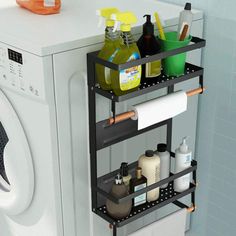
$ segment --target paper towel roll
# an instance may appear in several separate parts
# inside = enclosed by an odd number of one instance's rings
[[[138,130],[140,130],[165,120],[172,118],[181,113],[182,113],[187,110],[187,96],[186,92],[182,91],[178,91],[169,95],[163,96],[144,103],[133,106],[132,108],[135,112],[135,117],[131,118],[136,121],[138,118]]]

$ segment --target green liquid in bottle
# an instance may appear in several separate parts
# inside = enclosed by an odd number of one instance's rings
[[[99,58],[112,62],[114,58],[118,52],[120,47],[120,38],[118,32],[113,32],[113,27],[107,27],[106,30],[105,39],[105,43],[98,55]],[[96,67],[97,81],[103,90],[111,90],[111,71],[110,69],[99,64],[96,64]]]
[[[138,89],[139,85],[140,85],[142,69],[141,65],[139,66],[138,66],[127,69],[120,71],[111,70],[111,80],[112,88],[114,92],[117,96],[119,96]],[[140,55],[139,50],[130,32],[122,32],[122,42],[120,46],[120,50],[117,53],[113,61],[113,63],[118,64],[122,64],[132,60],[135,60],[140,59]]]

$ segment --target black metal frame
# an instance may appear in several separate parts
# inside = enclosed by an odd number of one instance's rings
[[[191,200],[193,205],[195,205],[195,188],[197,163],[194,161],[192,162],[193,166],[186,170],[177,174],[173,175],[166,179],[152,185],[146,188],[121,199],[117,199],[111,196],[105,191],[98,187],[97,164],[97,151],[114,144],[161,126],[166,125],[167,127],[167,143],[168,149],[171,153],[172,133],[172,118],[154,125],[142,130],[137,131],[137,121],[128,120],[120,123],[109,126],[107,124],[107,120],[96,122],[96,94],[99,94],[111,100],[111,111],[114,118],[116,115],[116,102],[121,102],[134,97],[138,96],[166,87],[168,94],[173,93],[175,84],[184,81],[197,77],[199,77],[199,83],[201,88],[203,88],[203,68],[186,63],[186,70],[184,75],[177,77],[168,77],[163,74],[153,80],[150,84],[146,83],[142,84],[137,91],[120,96],[116,96],[110,91],[103,91],[96,82],[95,65],[98,63],[114,70],[123,70],[135,66],[144,64],[178,54],[204,47],[206,43],[205,40],[195,37],[193,37],[190,45],[144,58],[119,65],[104,60],[97,57],[98,52],[87,53],[88,92],[89,100],[89,124],[90,146],[91,180],[92,211],[108,221],[113,227],[113,236],[116,236],[118,228],[151,212],[150,209],[140,212],[133,217],[121,222],[116,221],[107,215],[98,210],[98,194],[102,195],[106,198],[118,203],[125,201],[145,192],[149,191],[184,175],[191,172],[193,173],[193,179],[194,183],[191,185],[190,189],[182,193],[155,206],[152,210],[157,209],[169,203],[173,203],[181,208],[186,208],[186,205],[178,201],[178,199],[191,193]]]

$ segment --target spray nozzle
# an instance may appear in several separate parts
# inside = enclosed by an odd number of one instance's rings
[[[111,15],[119,12],[120,11],[116,8],[103,8],[101,9],[100,9],[96,11],[96,15],[99,16],[99,22],[98,27],[102,27],[101,26],[103,22],[103,18],[105,18],[106,22],[106,26],[109,27],[113,27],[115,23],[114,20],[111,19]]]
[[[123,32],[127,32],[131,31],[131,25],[137,23],[137,17],[131,12],[120,12],[118,13],[112,14],[111,19],[115,21],[114,31],[118,29],[117,28],[120,21],[121,24],[121,31]]]

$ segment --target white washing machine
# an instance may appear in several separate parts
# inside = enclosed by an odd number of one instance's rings
[[[63,230],[61,204],[59,165],[58,154],[57,129],[55,101],[53,90],[53,73],[50,69],[51,60],[39,57],[0,42],[0,82],[1,86],[0,91],[0,139],[1,146],[0,155],[0,211],[1,219],[4,223],[0,228],[9,231],[7,235],[45,235],[52,236],[63,235]]]
[[[0,236],[99,236],[112,235],[106,222],[92,214],[90,200],[90,189],[87,98],[86,65],[86,53],[102,48],[104,29],[97,28],[98,19],[95,14],[96,9],[107,6],[115,6],[123,10],[133,10],[139,18],[138,26],[143,24],[143,15],[158,10],[166,22],[167,29],[176,28],[178,15],[182,8],[153,0],[122,0],[101,0],[89,2],[85,1],[66,0],[63,5],[61,14],[49,16],[38,16],[24,10],[14,4],[0,8],[0,232]],[[139,143],[150,143],[165,139],[160,131],[158,135],[137,137],[131,145],[126,143],[107,149],[99,153],[99,176],[119,167],[120,162],[124,160],[133,161],[142,153],[145,147],[140,147]],[[98,120],[110,116],[109,102],[99,96]],[[197,108],[197,100],[193,100],[191,112],[187,114],[188,120],[193,120],[188,134],[193,137],[195,133],[196,123],[195,116]],[[202,12],[194,10],[194,21],[193,28],[197,37],[202,35]],[[157,216],[153,213],[150,219],[145,218],[120,231],[120,235],[124,235],[146,223],[153,221]],[[201,62],[199,53],[192,58],[196,62]],[[141,34],[141,27],[136,27],[133,32],[137,34]],[[118,109],[122,110],[130,105],[124,102]],[[121,159],[117,158],[117,153],[122,154]]]

